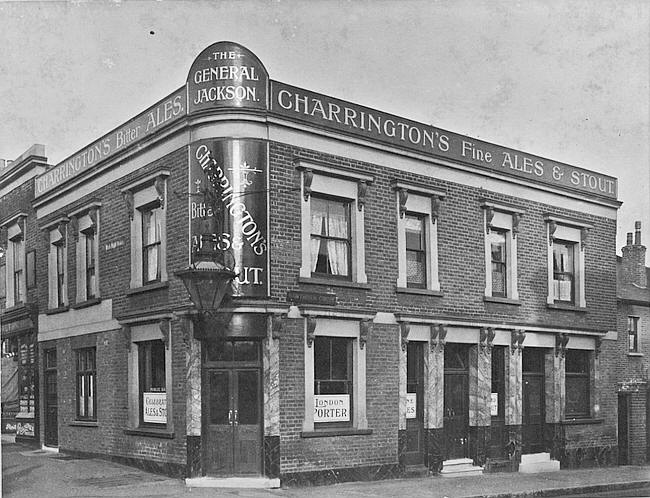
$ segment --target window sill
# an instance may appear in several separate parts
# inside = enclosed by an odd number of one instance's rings
[[[96,421],[84,421],[78,420],[70,423],[67,425],[74,427],[93,427],[97,428],[98,426],[98,422]]]
[[[315,277],[305,278],[307,277],[299,277],[298,282],[302,284],[320,285],[324,286],[335,287],[356,288],[355,289],[367,290],[371,289],[370,285],[366,284],[343,280],[335,279],[331,279]]]
[[[70,306],[71,309],[80,309],[92,306],[101,302],[101,298],[93,298],[82,302],[76,303]]]
[[[55,308],[48,309],[43,312],[47,315],[52,315],[69,311],[69,306],[65,305],[67,306],[63,306]]]
[[[168,280],[163,282],[157,282],[149,284],[135,288],[127,289],[126,294],[127,296],[134,295],[147,292],[161,289],[168,288],[169,284]]]
[[[628,352],[628,356],[631,357],[643,357],[644,355],[643,353],[635,352]]]
[[[364,429],[344,428],[339,429],[327,429],[317,430],[305,432],[304,431],[300,433],[302,438],[312,438],[327,437],[344,436],[365,435],[369,435],[373,433],[372,429]]]
[[[124,429],[124,434],[136,436],[143,436],[159,438],[166,439],[174,439],[174,432],[171,432],[165,429],[145,428],[139,428],[137,429]]]
[[[574,418],[566,419],[561,422],[562,425],[585,425],[602,424],[604,419],[598,418],[593,418],[587,417],[585,418]]]
[[[547,308],[550,309],[570,311],[580,312],[585,313],[587,312],[587,308],[583,307],[579,307],[571,304],[556,303],[554,304],[547,304]]]
[[[502,297],[484,296],[483,298],[484,302],[503,304],[510,305],[519,306],[523,305],[521,300]]]
[[[443,293],[441,291],[437,291],[428,289],[413,288],[403,287],[396,287],[396,293],[400,294],[423,295],[437,297],[443,297]]]

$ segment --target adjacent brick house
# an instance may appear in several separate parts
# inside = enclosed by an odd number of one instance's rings
[[[622,249],[622,257],[618,258],[617,270],[618,278],[618,303],[619,337],[615,344],[616,351],[612,353],[617,359],[615,367],[618,397],[618,424],[619,464],[640,464],[648,461],[649,443],[647,420],[648,416],[648,356],[650,352],[650,290],[648,286],[648,278],[650,270],[645,264],[646,248],[641,242],[641,223],[636,221],[634,237],[631,232],[627,234],[627,244]]]
[[[543,454],[549,467],[617,463],[616,394],[607,385],[611,358],[604,353],[616,335],[616,179],[443,130],[270,80],[262,63],[243,46],[223,41],[205,49],[191,65],[187,85],[36,178],[33,204],[38,236],[36,266],[38,285],[42,442],[70,453],[102,455],[182,477],[261,475],[290,484],[390,477],[408,472],[447,472],[460,460],[479,470],[531,470],[530,456]],[[189,266],[204,268],[213,254],[237,273],[218,312],[199,314],[177,275]]]

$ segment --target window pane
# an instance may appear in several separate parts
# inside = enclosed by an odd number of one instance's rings
[[[258,401],[259,379],[259,374],[255,371],[238,371],[238,408],[237,406],[239,423],[242,424],[257,424],[259,421],[259,405]]]
[[[567,415],[577,415],[588,416],[590,411],[589,408],[589,380],[588,376],[567,376],[566,381],[566,411]]]
[[[159,276],[158,254],[159,245],[146,248],[146,282],[157,280]]]
[[[350,340],[346,339],[340,339],[332,339],[331,356],[331,380],[348,380],[348,371]]]
[[[566,356],[565,369],[567,373],[580,373],[589,374],[589,354],[587,351],[575,350],[566,350]]]
[[[406,245],[407,249],[418,250],[425,250],[424,239],[423,217],[418,217],[411,215],[407,215],[405,219]]]
[[[210,371],[208,379],[210,387],[209,394],[209,419],[211,424],[225,425],[229,424],[230,398],[229,374],[225,371]]]
[[[165,391],[165,347],[162,341],[151,341],[151,384],[150,389],[153,391]]]
[[[330,378],[330,340],[325,337],[316,337],[313,344],[314,350],[314,378],[320,380],[326,380]]]
[[[425,252],[416,252],[407,250],[406,257],[407,255],[407,285],[415,285],[424,286],[426,283],[426,271]]]
[[[311,246],[312,272],[321,273],[332,275],[345,276],[350,276],[350,257],[351,239],[349,222],[350,216],[350,203],[342,201],[312,197],[310,206],[311,214]]]
[[[234,357],[235,361],[258,361],[258,345],[259,343],[251,341],[236,341],[234,344]]]

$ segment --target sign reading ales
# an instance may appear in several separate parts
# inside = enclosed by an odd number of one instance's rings
[[[252,139],[216,139],[194,142],[190,147],[190,216],[191,252],[193,261],[203,252],[215,251],[223,256],[224,263],[239,275],[234,279],[232,295],[262,297],[268,295],[267,167],[268,155],[266,142]]]
[[[249,108],[267,110],[267,98],[268,76],[266,69],[255,55],[244,47],[232,42],[218,42],[203,50],[195,60],[190,69],[187,81],[189,108],[190,113],[206,109],[230,107]]]

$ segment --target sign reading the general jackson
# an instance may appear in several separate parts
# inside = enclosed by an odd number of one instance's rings
[[[190,69],[187,81],[189,112],[193,113],[202,110],[228,107],[267,110],[267,98],[268,76],[266,69],[255,55],[244,47],[232,42],[218,42],[203,50],[195,60]]]
[[[268,253],[267,188],[268,155],[266,142],[253,139],[209,139],[195,142],[190,145],[190,218],[191,254],[198,257],[202,252],[218,251],[223,254],[225,264],[239,275],[234,279],[232,295],[263,297],[268,295]]]
[[[38,197],[54,189],[65,182],[88,171],[94,166],[158,131],[186,115],[186,89],[182,87],[167,97],[137,116],[47,171],[35,180],[35,197]]]
[[[397,146],[443,159],[469,164],[497,174],[519,177],[550,185],[567,187],[590,194],[617,199],[617,183],[616,178],[586,170],[461,135],[428,125],[409,120],[338,99],[305,90],[272,80],[270,111],[293,120],[304,121],[325,128]]]

